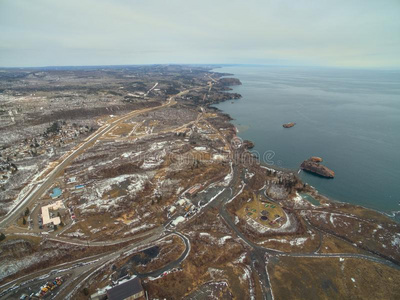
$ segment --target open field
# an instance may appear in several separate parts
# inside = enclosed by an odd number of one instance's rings
[[[380,264],[373,263],[360,259],[342,258],[338,257],[334,258],[300,258],[282,257],[276,260],[271,261],[268,267],[273,285],[273,294],[276,299],[387,299],[397,299],[400,292],[400,288],[397,283],[400,278],[400,273]]]

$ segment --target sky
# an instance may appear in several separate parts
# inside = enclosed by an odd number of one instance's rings
[[[202,64],[260,64],[400,69],[400,0],[199,0],[0,0],[0,67],[64,66],[73,65],[108,65],[189,63]]]

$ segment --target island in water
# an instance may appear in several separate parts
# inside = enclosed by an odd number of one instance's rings
[[[335,175],[334,171],[333,171],[327,167],[321,164],[322,160],[320,157],[311,157],[303,162],[300,167],[304,170],[313,173],[317,174],[324,177],[330,178],[334,178],[336,176]]]
[[[290,128],[295,126],[297,124],[293,122],[288,122],[290,123],[286,123],[282,125],[284,128]]]

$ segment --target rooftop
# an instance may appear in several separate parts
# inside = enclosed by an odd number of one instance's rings
[[[107,295],[109,300],[120,300],[125,299],[133,295],[135,295],[141,292],[143,292],[143,288],[141,284],[140,279],[137,277],[134,278],[129,280],[112,288],[107,291]]]

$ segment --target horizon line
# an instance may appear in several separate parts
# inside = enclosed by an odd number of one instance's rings
[[[355,70],[369,70],[392,71],[400,71],[400,68],[374,67],[366,67],[344,66],[337,66],[315,65],[284,64],[251,63],[144,63],[142,64],[109,64],[101,65],[103,64],[83,65],[59,65],[37,66],[26,66],[16,67],[18,66],[10,67],[0,66],[0,70],[13,70],[17,69],[21,70],[38,69],[46,69],[69,68],[105,68],[120,67],[124,67],[157,66],[217,66],[215,67],[224,66],[260,66],[283,67],[295,67],[318,68],[340,69]]]

